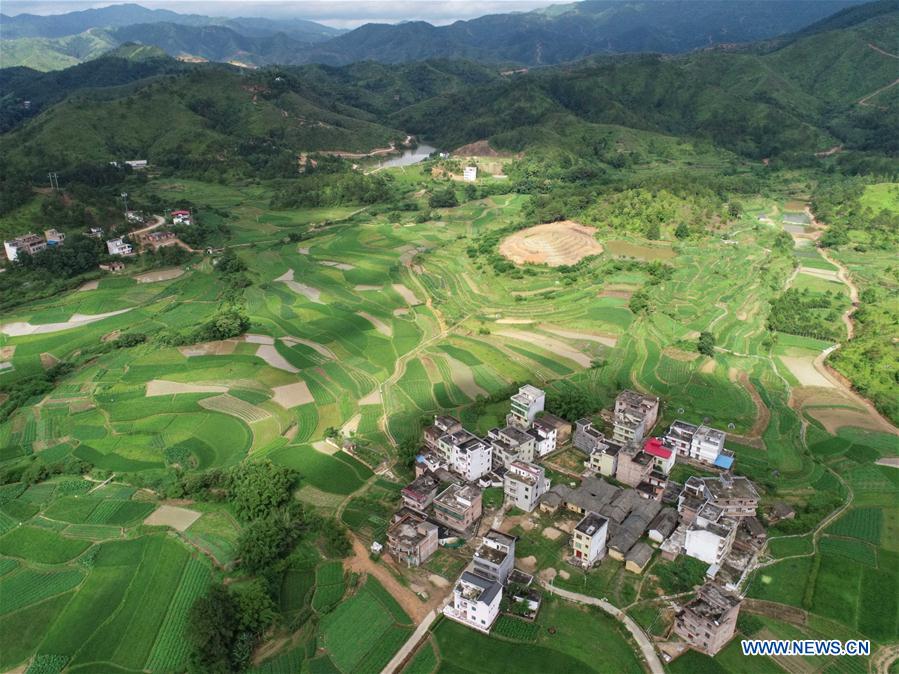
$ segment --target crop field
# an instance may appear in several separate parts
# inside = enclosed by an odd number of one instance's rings
[[[374,579],[369,577],[357,593],[345,601],[323,619],[320,627],[321,641],[331,660],[341,673],[355,672],[377,674],[389,661],[393,655],[411,634],[410,620],[396,603]],[[362,625],[366,626],[364,630],[358,629]]]
[[[340,507],[344,524],[366,541],[383,535],[395,499],[373,486],[381,468],[396,469],[397,447],[418,443],[422,422],[437,413],[454,414],[480,433],[503,422],[509,386],[529,382],[547,387],[551,399],[567,388],[582,391],[594,402],[594,414],[626,386],[655,394],[663,400],[661,426],[679,418],[728,430],[737,470],[801,503],[813,492],[843,494],[842,480],[852,487],[857,503],[826,530],[817,555],[769,565],[752,579],[749,595],[793,605],[884,640],[897,629],[889,607],[873,608],[876,587],[895,588],[894,556],[899,550],[896,468],[874,464],[881,456],[896,456],[894,437],[862,434],[877,426],[857,404],[852,410],[823,387],[813,361],[831,342],[783,333],[769,344],[766,315],[794,268],[789,260],[768,254],[783,223],[763,226],[749,213],[727,243],[717,237],[655,242],[597,226],[594,253],[577,270],[535,264],[499,272],[478,246],[519,223],[529,198],[518,194],[488,197],[440,211],[439,221],[396,223],[375,209],[352,207],[272,210],[266,185],[223,185],[194,180],[152,178],[146,189],[161,198],[194,200],[231,231],[215,244],[247,244],[235,249],[254,282],[240,291],[251,325],[248,336],[175,348],[151,343],[105,352],[0,423],[0,465],[23,465],[32,458],[81,459],[127,483],[132,476],[221,468],[264,457],[300,473],[299,499],[333,513]],[[185,603],[211,581],[204,554],[228,570],[235,561],[239,524],[223,509],[210,508],[177,539],[143,534],[137,527],[156,504],[134,500],[127,484],[112,484],[89,494],[86,480],[56,478],[34,485],[0,486],[0,555],[14,563],[1,582],[16,590],[0,601],[0,627],[28,621],[3,640],[0,666],[12,668],[34,653],[64,654],[85,670],[101,662],[123,669],[170,671],[183,665],[185,652],[178,638]],[[128,277],[103,278],[96,287],[34,302],[5,316],[0,348],[14,347],[3,383],[42,372],[47,353],[64,360],[115,333],[186,329],[211,319],[222,299],[222,280],[207,257],[176,277],[145,284]],[[280,579],[280,605],[292,614],[309,604],[320,615],[325,656],[306,655],[303,666],[311,671],[379,671],[410,627],[372,580],[349,594],[339,562],[292,569]],[[536,662],[570,669],[637,671],[632,657],[615,647],[600,666],[563,637],[503,620],[495,639],[462,632],[442,622],[431,636],[438,649],[420,665],[455,672],[480,670],[482,650],[500,670],[508,663]],[[629,604],[641,588],[618,564],[604,564],[591,574],[574,573],[559,585]],[[814,246],[796,246],[796,289],[845,295],[846,289]],[[545,569],[559,562],[562,544],[525,534],[518,551]],[[777,559],[812,552],[810,537],[773,539],[770,552]],[[376,639],[348,646],[348,623],[371,619]],[[357,458],[319,443],[337,431],[353,436]],[[895,201],[893,188],[874,185],[865,191],[871,205]],[[577,614],[616,644],[625,642],[600,617]],[[714,356],[699,355],[696,338],[706,330],[715,336]],[[758,199],[757,212],[783,212],[783,200]],[[422,175],[411,170],[395,177],[411,187]],[[632,301],[638,293],[650,304],[644,313]],[[831,588],[846,563],[845,587]]]

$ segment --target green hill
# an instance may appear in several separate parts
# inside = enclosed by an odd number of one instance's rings
[[[4,40],[0,52],[0,67],[5,68],[16,66],[22,66],[41,71],[58,70],[95,58],[117,46],[119,42],[106,31],[99,29],[92,29],[83,33],[59,38],[24,37],[16,39]]]

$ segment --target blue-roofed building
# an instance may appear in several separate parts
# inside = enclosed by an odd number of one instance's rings
[[[725,450],[716,457],[713,465],[724,470],[730,470],[734,463],[734,457],[732,453]]]

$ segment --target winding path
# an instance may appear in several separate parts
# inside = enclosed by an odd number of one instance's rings
[[[570,601],[598,607],[622,623],[635,640],[649,669],[652,674],[665,674],[665,670],[659,658],[652,641],[634,620],[620,609],[604,600],[558,588],[541,580],[540,585],[551,593]]]

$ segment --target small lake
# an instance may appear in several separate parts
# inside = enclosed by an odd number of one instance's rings
[[[392,156],[387,159],[378,160],[378,166],[384,168],[409,166],[420,162],[428,158],[429,155],[437,150],[437,148],[424,144],[420,144],[416,148],[404,150],[400,156]]]
[[[615,257],[632,258],[651,261],[654,260],[665,260],[675,257],[676,253],[671,248],[641,245],[619,240],[601,242],[608,254]]]

